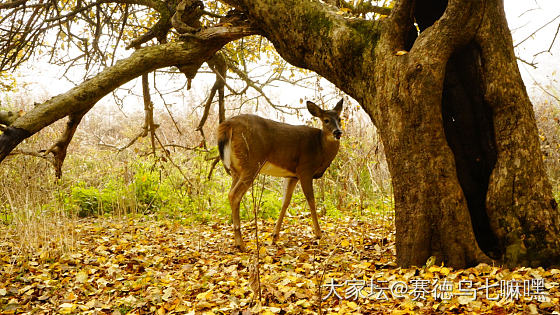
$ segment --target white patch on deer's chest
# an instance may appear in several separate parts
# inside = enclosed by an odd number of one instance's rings
[[[277,177],[293,177],[297,176],[293,172],[289,171],[269,162],[266,162],[263,166],[260,171],[260,173]]]

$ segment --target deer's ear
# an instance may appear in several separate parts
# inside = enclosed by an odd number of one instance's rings
[[[336,105],[333,109],[333,110],[337,112],[338,115],[340,115],[343,107],[343,100],[345,99],[341,99]]]
[[[322,115],[323,110],[318,106],[314,103],[310,101],[307,101],[307,108],[312,115],[316,117],[321,117]]]

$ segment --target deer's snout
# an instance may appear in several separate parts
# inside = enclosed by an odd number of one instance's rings
[[[333,135],[336,139],[340,139],[342,135],[342,131],[338,129],[333,131]]]

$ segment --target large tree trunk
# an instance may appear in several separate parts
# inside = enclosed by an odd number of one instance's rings
[[[394,185],[397,237],[397,258],[400,265],[421,265],[432,255],[454,266],[466,266],[492,258],[500,260],[509,265],[540,265],[560,262],[559,215],[543,166],[533,111],[518,70],[511,39],[501,1],[450,1],[447,9],[443,0],[424,1],[415,8],[401,0],[391,20],[402,27],[396,36],[385,37],[389,32],[384,32],[377,49],[376,88],[385,92],[377,94],[369,111],[378,123],[385,147]],[[414,43],[410,43],[410,34],[402,26],[413,15],[421,31]],[[412,45],[409,53],[402,56],[386,57],[396,50],[406,50]]]
[[[383,33],[376,51],[376,70],[375,81],[378,92],[370,104],[374,105],[367,108],[378,124],[385,148],[394,186],[397,236],[397,260],[400,265],[422,265],[431,255],[453,266],[464,266],[490,260],[478,246],[473,227],[476,216],[470,215],[479,210],[480,203],[471,202],[474,211],[470,211],[466,193],[461,187],[460,168],[463,164],[453,154],[460,154],[462,133],[453,132],[453,127],[445,129],[444,118],[463,122],[463,116],[454,118],[448,113],[454,109],[452,102],[458,93],[446,79],[457,79],[453,67],[449,67],[457,50],[463,48],[473,36],[482,16],[480,1],[452,2],[444,17],[437,23],[421,21],[425,14],[419,14],[419,26],[423,29],[425,24],[432,27],[424,29],[415,40],[410,28],[415,11],[412,2],[403,2],[396,6],[391,21],[384,26],[392,30]],[[472,160],[471,152],[466,149],[466,164]],[[423,5],[422,10],[431,9],[437,14],[439,8],[427,8]],[[395,54],[396,51],[410,51],[403,55]],[[451,144],[457,142],[457,149],[453,152]],[[469,100],[464,100],[462,105],[470,106]],[[471,193],[476,200],[478,189]],[[451,93],[443,93],[447,87]],[[472,179],[472,175],[462,177]]]
[[[397,259],[400,266],[423,265],[431,255],[452,266],[461,267],[497,260],[510,265],[543,265],[560,263],[560,249],[559,212],[543,167],[533,111],[518,70],[501,0],[444,0],[418,1],[406,0],[397,1],[390,17],[380,22],[345,19],[336,14],[335,10],[317,2],[288,0],[271,4],[264,1],[232,0],[229,2],[248,12],[249,16],[256,21],[284,58],[293,64],[317,71],[359,102],[370,116],[381,134],[394,186],[397,239]],[[415,21],[421,32],[413,26]]]
[[[482,75],[480,80],[483,85],[485,102],[489,105],[493,113],[494,128],[497,156],[496,164],[490,176],[486,200],[486,209],[492,229],[497,237],[506,261],[511,264],[547,265],[560,263],[560,216],[558,206],[551,193],[551,186],[547,178],[538,139],[538,133],[533,109],[520,75],[514,54],[512,41],[505,16],[502,1],[494,0],[488,2],[483,21],[474,40],[480,47]]]

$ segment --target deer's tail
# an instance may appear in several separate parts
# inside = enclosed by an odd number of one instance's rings
[[[232,128],[230,124],[226,121],[219,125],[218,134],[218,146],[219,154],[227,173],[230,174],[231,160],[231,144]]]

